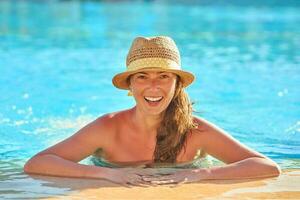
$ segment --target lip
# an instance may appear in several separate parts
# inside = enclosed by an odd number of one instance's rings
[[[157,101],[151,101],[146,99],[146,97],[144,97],[144,99],[148,106],[152,107],[156,107],[157,106],[161,103],[164,98],[161,96],[159,97],[150,97],[152,98],[158,98],[156,99],[161,98]],[[149,96],[147,96],[148,97],[149,99]]]
[[[153,102],[158,102],[162,100],[164,98],[161,96],[155,96],[157,97],[151,96],[144,96],[144,98],[146,101]]]

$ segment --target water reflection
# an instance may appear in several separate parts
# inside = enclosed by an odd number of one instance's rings
[[[23,173],[21,168],[15,168],[5,169],[1,167],[0,172],[0,198],[7,199],[37,199],[56,196],[63,195],[68,195],[68,193],[81,190],[88,189],[108,187],[121,187],[120,185],[113,183],[109,181],[98,179],[87,179],[73,178],[53,177],[49,176],[29,175]]]
[[[118,91],[111,86],[111,75],[124,70],[124,62],[129,42],[137,35],[167,34],[173,37],[182,51],[182,61],[184,68],[195,73],[197,80],[188,90],[193,100],[197,102],[196,109],[206,118],[217,124],[251,147],[273,158],[286,168],[299,168],[299,94],[299,25],[299,1],[236,1],[228,3],[221,1],[216,6],[214,1],[130,1],[15,1],[1,0],[0,5],[0,74],[6,75],[0,77],[0,89],[3,94],[0,99],[0,198],[40,197],[65,193],[82,188],[99,187],[106,186],[103,181],[30,176],[22,174],[22,166],[28,158],[42,149],[68,136],[87,123],[103,113],[123,109],[132,105],[132,101],[126,96],[126,92]]]

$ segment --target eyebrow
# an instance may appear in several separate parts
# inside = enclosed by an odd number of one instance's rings
[[[150,73],[144,72],[138,72],[135,74],[145,74],[145,75]],[[164,73],[169,73],[164,71],[158,71],[160,72],[156,72],[159,74]]]

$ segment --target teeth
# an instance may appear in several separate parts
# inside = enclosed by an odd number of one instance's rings
[[[145,97],[145,99],[149,101],[154,101],[152,102],[156,101],[159,101],[163,98],[161,97]]]

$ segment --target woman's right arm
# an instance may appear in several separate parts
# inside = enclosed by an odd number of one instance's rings
[[[106,149],[104,148],[113,145],[113,140],[116,130],[116,126],[117,122],[114,122],[112,115],[105,115],[92,122],[81,129],[77,133],[53,146],[33,156],[24,166],[24,172],[31,174],[35,174],[57,176],[67,177],[90,178],[97,178],[106,179],[119,184],[126,186],[134,185],[143,186],[149,185],[150,184],[142,180],[141,172],[130,168],[116,169],[80,164],[78,162],[92,154],[99,148]]]
[[[87,157],[95,152],[98,148],[102,148],[107,145],[111,142],[111,137],[114,133],[114,126],[111,125],[111,118],[108,114],[99,118],[87,125],[81,129],[76,133],[70,137],[47,149],[37,154],[30,159],[24,166],[24,172],[32,174],[37,174],[58,176],[71,177],[94,178],[106,178],[107,175],[109,175],[112,169],[86,165],[77,163],[81,160]]]

